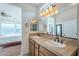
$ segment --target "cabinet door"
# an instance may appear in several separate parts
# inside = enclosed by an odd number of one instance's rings
[[[35,56],[38,56],[38,50],[39,49],[35,48]]]
[[[29,45],[30,56],[34,56],[34,51],[35,53],[34,49],[34,46],[33,41],[32,43],[30,40]]]
[[[38,56],[38,51],[39,53],[38,49],[39,51],[38,45],[39,44],[35,43],[35,56]]]
[[[39,52],[39,56],[45,56],[43,53]]]
[[[56,56],[56,55],[48,50],[41,46],[40,47],[39,52],[41,52],[46,56]]]

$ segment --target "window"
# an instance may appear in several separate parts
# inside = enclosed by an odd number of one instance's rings
[[[0,25],[1,29],[0,30],[0,35],[4,35],[11,34],[21,34],[21,25],[19,24],[6,24],[2,23],[1,25],[0,23],[1,27]]]
[[[15,25],[16,29],[16,33],[18,34],[21,33],[21,24],[17,24]]]

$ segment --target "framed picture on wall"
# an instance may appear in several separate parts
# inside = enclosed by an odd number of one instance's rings
[[[33,31],[37,31],[38,29],[38,24],[32,24],[31,28],[32,26],[31,30]]]
[[[57,24],[56,27],[56,35],[58,36],[62,36],[62,24]]]

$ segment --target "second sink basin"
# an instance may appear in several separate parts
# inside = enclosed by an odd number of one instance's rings
[[[52,40],[48,40],[46,43],[55,47],[63,48],[67,46],[66,45],[59,42],[55,42]]]

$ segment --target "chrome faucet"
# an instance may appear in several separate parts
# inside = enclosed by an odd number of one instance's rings
[[[61,39],[60,43],[63,43],[65,40],[66,39]]]
[[[57,42],[63,43],[64,41],[64,39],[62,39],[60,40],[58,36],[54,38],[54,41]]]
[[[57,38],[54,38],[54,42],[55,41],[59,42],[59,37],[55,37]]]

